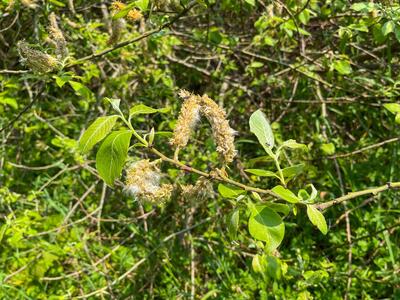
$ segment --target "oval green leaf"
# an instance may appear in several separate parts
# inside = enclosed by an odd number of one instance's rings
[[[139,104],[134,106],[130,109],[129,114],[131,116],[141,114],[149,114],[158,113],[156,112],[164,113],[169,111],[169,108],[161,108],[157,109],[147,106],[143,104]]]
[[[260,144],[265,148],[266,147],[272,148],[274,145],[274,138],[272,130],[268,120],[264,113],[260,110],[258,110],[252,114],[249,121],[250,129],[251,132],[255,134],[258,139]]]
[[[278,185],[272,189],[272,193],[273,192],[279,196],[279,197],[288,202],[293,203],[298,203],[300,200],[294,193],[280,185]]]
[[[97,153],[96,158],[96,167],[102,179],[108,184],[112,186],[116,178],[118,178],[120,175],[126,159],[129,145],[132,134],[131,131],[125,130],[113,132],[104,140]]]
[[[316,208],[310,205],[307,205],[307,213],[308,217],[312,224],[316,226],[324,235],[326,235],[328,230],[325,218],[321,212]]]
[[[274,172],[260,169],[246,169],[245,171],[251,174],[262,177],[275,177],[279,178],[280,177],[276,174]]]
[[[249,231],[252,236],[253,237],[258,240],[266,242],[266,247],[267,251],[271,252],[275,250],[281,243],[284,237],[285,227],[279,214],[274,211],[268,207],[264,205],[256,205],[256,211],[252,213],[248,223]]]
[[[221,184],[218,185],[218,190],[221,196],[225,198],[230,198],[235,199],[242,194],[246,193],[245,192],[244,190],[238,189],[234,189]]]
[[[110,116],[100,117],[94,121],[84,133],[79,141],[79,149],[82,153],[86,153],[92,149],[94,145],[103,139],[111,131],[115,124],[119,116],[115,115]]]

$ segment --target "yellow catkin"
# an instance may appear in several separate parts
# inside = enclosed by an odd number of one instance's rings
[[[143,17],[142,13],[139,10],[133,9],[129,11],[126,17],[128,21],[134,22],[139,20]]]
[[[21,60],[21,62],[29,67],[34,71],[41,72],[48,72],[56,69],[59,64],[58,60],[52,56],[37,50],[31,48],[27,43],[23,41],[19,41],[17,45]]]
[[[126,183],[126,190],[140,200],[147,202],[154,203],[160,203],[169,199],[171,196],[173,188],[170,184],[160,184],[161,175],[159,170],[154,163],[152,163],[148,160],[141,160],[129,166],[131,167],[127,170]]]
[[[125,4],[119,1],[115,1],[111,4],[111,8],[115,10],[119,11],[125,8],[126,6]]]
[[[143,16],[141,12],[140,11],[135,9],[130,9],[126,16],[126,18],[127,20],[133,22],[140,20]],[[111,6],[112,9],[117,12],[122,10],[126,8],[126,4],[123,3],[119,1],[114,1]]]
[[[37,0],[21,0],[21,4],[25,6],[26,7],[33,9],[36,9],[38,7]]]
[[[232,162],[236,152],[234,144],[234,137],[235,131],[229,126],[229,122],[226,118],[226,114],[224,110],[216,103],[210,98],[206,95],[201,96],[201,113],[207,118],[211,125],[215,142],[217,146],[217,152],[219,152],[224,159],[226,163]]]
[[[199,97],[188,92],[184,90],[180,91],[179,96],[184,99],[184,102],[179,115],[174,131],[173,136],[170,141],[170,144],[176,146],[174,147],[182,148],[186,146],[189,140],[190,136],[196,125],[200,119],[200,110]]]
[[[49,20],[50,24],[49,29],[49,36],[54,43],[55,47],[56,47],[56,51],[55,51],[58,58],[64,58],[68,55],[67,44],[67,43],[62,32],[59,27],[54,12],[49,15]]]

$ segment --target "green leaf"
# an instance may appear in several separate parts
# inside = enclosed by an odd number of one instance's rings
[[[395,122],[398,124],[400,124],[400,113],[397,113],[395,117]]]
[[[304,169],[305,164],[300,164],[292,166],[282,169],[282,173],[285,178],[289,178],[289,179],[294,177],[301,173]]]
[[[271,191],[278,195],[279,197],[288,202],[293,203],[298,203],[300,200],[294,193],[280,185],[276,186],[271,190]]]
[[[322,213],[316,208],[310,205],[307,205],[307,214],[309,219],[313,225],[317,226],[318,229],[325,235],[326,235],[328,230],[327,227],[326,221]]]
[[[335,145],[332,143],[325,143],[327,144],[322,144],[320,147],[320,148],[325,155],[333,155],[335,152]]]
[[[272,203],[266,203],[265,205],[275,211],[281,213],[286,216],[287,215],[290,213],[290,208],[287,204],[279,203],[274,203],[270,202]]]
[[[79,149],[82,153],[86,153],[92,149],[94,145],[100,141],[107,136],[114,126],[118,118],[116,114],[111,116],[106,116],[97,118],[89,127],[82,136],[79,141]]]
[[[255,0],[245,0],[245,2],[251,5],[251,6],[255,6]]]
[[[387,21],[382,27],[382,32],[384,36],[386,36],[390,33],[394,31],[395,27],[395,23],[394,22],[390,20],[391,21]]]
[[[55,0],[50,0],[48,1],[56,5],[61,7],[65,7],[65,4],[59,1]]]
[[[396,114],[400,112],[400,104],[396,103],[387,103],[383,105],[384,107],[385,108],[391,112],[391,113]]]
[[[18,107],[18,104],[15,98],[6,97],[0,96],[0,104],[2,104],[10,106],[15,109],[19,108]]]
[[[137,0],[135,3],[138,8],[142,11],[146,11],[148,9],[149,1],[150,0]]]
[[[313,184],[309,184],[305,187],[307,188],[310,187],[311,189],[311,194],[309,194],[307,190],[303,189],[299,190],[298,194],[298,198],[302,199],[302,201],[313,201],[317,196],[317,191],[314,186]]]
[[[132,132],[128,130],[119,131],[113,132],[104,140],[97,153],[96,158],[96,167],[102,179],[108,184],[112,186],[116,178],[120,176],[123,167],[126,159],[129,145],[132,134]]]
[[[87,99],[89,99],[91,98],[93,94],[91,90],[89,89],[84,85],[78,82],[74,81],[69,81],[70,86],[74,89],[75,93],[79,96],[81,96]]]
[[[253,256],[252,261],[252,267],[254,272],[259,273],[263,273],[264,271],[263,257],[258,254],[257,254]]]
[[[280,177],[276,174],[274,172],[260,169],[245,169],[245,171],[251,174],[262,177],[275,177],[279,178]]]
[[[143,104],[139,104],[132,107],[129,112],[130,116],[141,114],[151,114],[159,112],[161,113],[165,113],[169,111],[169,108],[160,108],[158,109],[152,108]]]
[[[366,10],[368,7],[368,3],[362,2],[360,3],[355,3],[349,7],[353,10],[358,11]]]
[[[262,241],[266,242],[266,250],[270,252],[274,251],[281,243],[284,237],[285,227],[281,217],[274,211],[268,207],[264,205],[256,205],[256,211],[252,213],[248,223],[249,231],[253,238]]]
[[[237,209],[236,209],[229,215],[228,220],[228,232],[231,239],[236,239],[238,227],[239,227],[240,211]]]
[[[307,151],[309,150],[307,146],[305,144],[297,143],[295,140],[291,139],[290,140],[284,141],[280,148],[298,149],[304,150],[302,151]]]
[[[114,110],[120,113],[121,113],[121,111],[119,107],[120,107],[120,103],[121,101],[120,99],[108,98],[107,97],[103,99],[107,101],[110,103]]]
[[[302,24],[307,25],[310,19],[310,13],[308,9],[304,9],[298,16],[299,20]]]
[[[261,110],[258,110],[252,114],[249,121],[250,127],[250,131],[255,134],[258,139],[260,144],[265,148],[267,147],[272,148],[274,145],[274,136],[270,125],[268,120],[265,115]]]
[[[245,193],[245,191],[240,189],[233,189],[221,184],[218,185],[218,190],[221,196],[225,198],[230,198],[235,199],[239,196]]]
[[[351,73],[352,73],[352,69],[349,61],[345,60],[336,60],[333,64],[334,69],[338,72],[343,75],[347,75]]]

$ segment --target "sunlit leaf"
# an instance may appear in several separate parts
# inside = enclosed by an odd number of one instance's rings
[[[294,193],[280,185],[276,186],[271,190],[271,191],[278,195],[279,197],[288,202],[293,203],[298,203],[300,200]]]
[[[327,234],[327,230],[328,231],[326,222],[325,218],[321,212],[316,208],[310,205],[307,205],[307,214],[309,219],[313,225],[317,226],[317,227],[324,235]]]
[[[111,131],[115,124],[118,118],[118,115],[113,115],[107,116],[97,118],[89,127],[82,136],[79,141],[79,148],[82,153],[86,153],[92,149],[94,145],[103,139]]]
[[[126,159],[132,133],[131,131],[127,130],[112,132],[104,141],[100,147],[97,153],[96,158],[96,167],[102,179],[108,184],[112,186],[114,182],[120,175]]]
[[[252,236],[253,237],[258,240],[266,242],[266,249],[270,252],[274,251],[281,243],[283,239],[285,231],[285,227],[281,217],[274,211],[270,208],[264,205],[256,205],[256,211],[252,213],[248,223],[249,231]]]

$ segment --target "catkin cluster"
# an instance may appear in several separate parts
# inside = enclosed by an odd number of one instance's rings
[[[220,153],[226,163],[232,162],[236,152],[234,144],[234,137],[235,131],[230,127],[224,110],[210,98],[206,95],[201,96],[192,94],[183,90],[178,95],[185,100],[181,109],[173,135],[169,143],[179,149],[186,146],[189,140],[191,134],[200,119],[200,115],[204,115],[211,125],[215,142],[217,146],[217,152]]]
[[[199,178],[194,185],[185,185],[181,186],[182,192],[182,196],[187,199],[191,199],[202,200],[208,197],[212,197],[213,195],[213,190],[212,185],[210,181],[203,177]]]
[[[59,27],[54,12],[52,12],[49,16],[49,20],[50,24],[49,29],[49,37],[55,46],[56,49],[55,52],[58,58],[61,59],[65,58],[68,54],[67,45],[67,43],[62,32]]]
[[[54,70],[59,64],[58,60],[54,57],[38,50],[32,48],[24,41],[18,41],[17,46],[19,52],[21,63],[25,64],[34,71],[39,72],[48,72]]]
[[[154,203],[159,203],[166,200],[170,198],[173,189],[172,185],[168,184],[160,184],[161,175],[160,171],[157,167],[153,161],[153,163],[148,160],[141,160],[131,165],[127,171],[126,182],[126,190],[140,200],[147,202]]]

